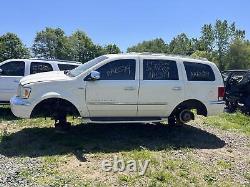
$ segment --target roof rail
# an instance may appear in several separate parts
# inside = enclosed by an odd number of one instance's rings
[[[204,60],[208,61],[208,60],[207,58],[199,57],[193,57],[186,55],[170,54],[164,53],[160,53],[144,52],[130,52],[126,54],[132,54],[145,55],[160,56],[168,56],[175,57],[184,58],[193,59]]]
[[[52,61],[65,62],[69,62],[74,63],[81,64],[81,62],[68,60],[54,59],[39,58],[38,58],[28,58],[31,60],[39,60],[48,61]]]

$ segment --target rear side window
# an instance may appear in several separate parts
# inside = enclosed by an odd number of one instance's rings
[[[121,60],[116,60],[108,63],[97,69],[98,72],[100,72],[101,80],[135,80],[136,62],[136,60],[134,59],[119,59]]]
[[[12,62],[8,62],[0,66],[0,69],[2,69],[2,73],[0,75],[5,76],[24,76],[25,68],[25,62],[21,61],[10,61]]]
[[[51,65],[52,64],[40,62],[31,62],[30,69],[30,74],[42,73],[43,72],[53,71],[53,69]]]
[[[215,75],[212,69],[209,65],[200,63],[192,62],[184,62],[184,64],[187,76],[188,81],[215,81]]]
[[[65,64],[58,64],[59,70],[62,71],[67,70],[71,70],[79,66],[75,65]]]
[[[175,61],[169,60],[164,60],[146,59],[144,60],[143,61],[143,80],[179,80],[178,71],[177,65]]]

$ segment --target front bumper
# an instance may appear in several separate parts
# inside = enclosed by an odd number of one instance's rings
[[[11,109],[12,113],[17,117],[24,118],[30,118],[33,107],[32,107],[31,103],[28,102],[27,99],[23,99],[15,96],[16,97],[12,97],[10,101]]]

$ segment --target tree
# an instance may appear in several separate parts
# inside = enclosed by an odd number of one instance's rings
[[[204,51],[196,50],[191,56],[191,57],[198,58],[205,58],[210,61],[212,62],[216,62],[216,55],[212,52]]]
[[[193,53],[192,40],[191,40],[187,37],[185,33],[180,33],[182,34],[178,35],[175,37],[173,39],[170,43],[169,45],[169,49],[170,53],[182,55],[191,55]]]
[[[127,52],[144,52],[161,53],[167,53],[168,51],[168,46],[164,41],[163,39],[159,38],[156,39],[147,41],[143,41],[142,43],[138,43],[138,44],[127,49]]]
[[[230,69],[249,69],[250,67],[250,42],[248,41],[244,41],[237,39],[230,45],[230,48],[227,57],[228,65],[227,63],[227,68]]]
[[[94,58],[103,54],[103,49],[101,46],[97,45],[95,45],[89,37],[82,31],[79,30],[75,32],[69,37],[70,51],[70,55],[72,59],[73,60],[83,62],[83,63],[88,61]]]
[[[34,52],[35,57],[51,59],[71,59],[69,52],[69,46],[67,38],[63,30],[59,28],[54,29],[48,27],[43,30],[37,33],[32,48],[33,54]]]
[[[110,44],[105,46],[104,47],[103,49],[104,51],[103,50],[104,54],[116,54],[121,53],[121,51],[117,45],[113,44]]]
[[[228,52],[230,44],[236,39],[242,40],[245,36],[245,31],[243,30],[236,29],[235,23],[229,24],[226,20],[222,21],[217,19],[215,25],[207,24],[204,25],[201,32],[202,34],[199,41],[199,50],[210,52],[216,52],[216,58],[218,62],[219,68],[224,71],[226,64],[226,58],[225,58]]]
[[[214,47],[214,43],[215,39],[214,32],[212,24],[206,24],[201,28],[201,32],[202,34],[198,43],[199,47],[198,45],[199,50],[209,52],[209,53],[213,51]]]
[[[0,62],[1,62],[8,59],[15,58],[26,58],[30,57],[30,55],[29,51],[24,45],[20,39],[16,34],[11,33],[7,33],[1,36],[0,37]]]

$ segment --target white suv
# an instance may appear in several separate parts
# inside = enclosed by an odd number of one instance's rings
[[[89,122],[99,123],[124,122],[157,122],[164,121],[168,119],[169,123],[185,123],[194,118],[192,109],[197,109],[197,114],[205,116],[210,115],[215,115],[223,112],[224,104],[223,100],[224,92],[224,83],[220,72],[215,64],[206,60],[194,59],[187,57],[174,56],[161,54],[130,53],[128,54],[114,54],[101,56],[86,63],[66,73],[62,72],[50,72],[28,76],[22,79],[18,89],[17,96],[11,99],[11,107],[12,111],[17,117],[28,118],[39,116],[49,116],[53,117],[58,121],[57,125],[61,125],[66,124],[66,115],[70,114],[79,115]]]
[[[80,65],[79,63],[59,60],[53,60],[25,59],[10,59],[0,63],[0,104],[8,104],[10,100],[10,98],[14,96],[16,93],[17,88],[20,80],[23,76],[26,76],[32,74],[50,71],[57,71],[70,70],[75,68]]]

